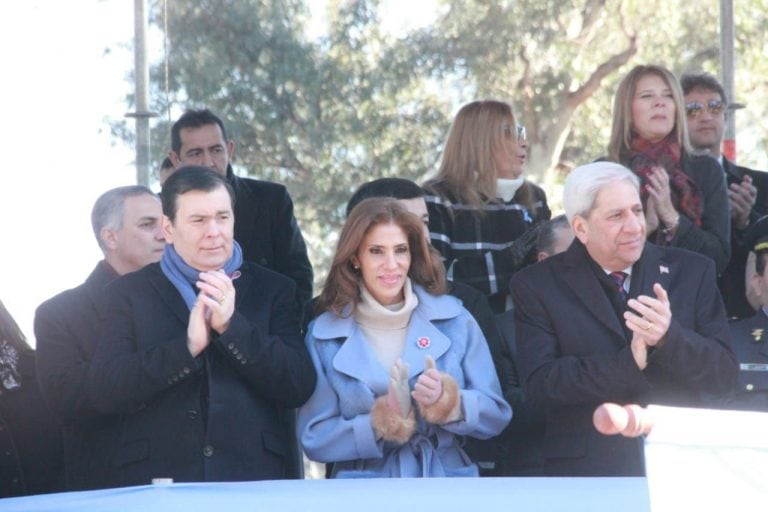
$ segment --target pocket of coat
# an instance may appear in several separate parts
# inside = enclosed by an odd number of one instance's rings
[[[149,458],[149,439],[140,439],[123,444],[117,457],[117,462],[118,466],[122,466]]]

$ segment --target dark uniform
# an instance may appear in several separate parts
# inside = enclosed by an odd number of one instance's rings
[[[752,317],[730,324],[732,339],[732,347],[740,367],[737,386],[729,403],[730,408],[747,410],[768,411],[768,310],[765,305],[767,297],[763,297],[764,305]],[[745,233],[745,245],[757,254],[757,258],[766,258],[768,254],[768,216],[764,216],[752,225]],[[762,273],[768,272],[768,267]]]
[[[730,404],[732,408],[738,409],[764,411],[768,412],[768,316],[763,306],[753,317],[731,324],[732,342],[732,347],[740,366],[737,388]]]

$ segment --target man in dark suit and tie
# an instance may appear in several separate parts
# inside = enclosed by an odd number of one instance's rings
[[[292,409],[303,404],[315,388],[315,371],[300,334],[294,282],[287,277],[244,260],[238,243],[233,240],[233,192],[224,177],[204,167],[188,167],[177,170],[165,183],[162,190],[163,232],[167,243],[161,260],[108,285],[104,329],[89,372],[88,392],[95,408],[105,414],[120,414],[113,486],[146,484],[156,477],[172,478],[176,481],[242,481],[299,477],[301,470],[294,430]]]
[[[680,81],[686,103],[687,125],[691,144],[695,150],[708,153],[721,164],[728,187],[731,222],[731,259],[719,279],[718,284],[722,294],[728,316],[739,319],[753,316],[754,309],[747,298],[744,275],[748,267],[754,270],[754,266],[748,264],[749,247],[745,243],[746,230],[768,211],[768,173],[741,166],[725,157],[722,147],[727,111],[733,116],[734,111],[730,109],[724,89],[715,76],[708,73],[691,73],[682,75]]]
[[[531,399],[546,410],[546,430],[544,448],[547,474],[574,476],[635,476],[644,474],[642,439],[602,436],[592,427],[592,411],[603,402],[676,405],[681,406],[709,405],[711,397],[729,392],[739,369],[729,345],[729,332],[723,305],[716,287],[714,263],[708,258],[680,249],[658,247],[646,241],[646,221],[636,175],[620,165],[612,162],[597,162],[574,169],[566,180],[563,204],[576,238],[566,252],[551,257],[518,273],[510,284],[516,311],[519,368],[525,389]]]
[[[35,317],[38,379],[40,389],[49,407],[63,425],[65,462],[65,489],[71,491],[110,487],[109,470],[114,443],[111,424],[118,420],[116,416],[102,415],[92,407],[86,396],[86,380],[91,360],[101,333],[101,313],[105,298],[104,286],[121,275],[136,271],[148,264],[159,261],[166,243],[160,227],[162,212],[159,198],[144,186],[125,186],[112,189],[102,194],[94,204],[91,217],[93,231],[104,256],[84,283],[73,289],[65,291],[46,301],[38,307]]]

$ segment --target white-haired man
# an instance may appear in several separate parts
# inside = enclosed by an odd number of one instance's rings
[[[716,287],[714,263],[709,259],[685,250],[659,247],[647,242],[645,220],[640,198],[638,178],[630,171],[617,163],[599,162],[576,168],[566,180],[563,204],[576,239],[568,249],[518,273],[512,280],[512,296],[515,303],[519,366],[523,384],[530,398],[546,410],[545,466],[548,474],[579,476],[637,476],[645,474],[641,440],[602,436],[591,427],[594,407],[604,402],[633,403],[656,403],[685,406],[706,405],[707,398],[728,393],[739,371],[732,351],[724,308]]]

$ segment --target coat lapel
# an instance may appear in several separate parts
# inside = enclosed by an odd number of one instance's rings
[[[362,331],[352,320],[352,333],[342,344],[333,361],[334,370],[366,383],[374,390],[387,390],[389,380],[389,369],[385,369],[378,360],[365,339]]]
[[[564,267],[562,276],[564,281],[590,313],[605,326],[625,340],[625,334],[622,326],[607,295],[601,286],[588,260],[589,256],[581,242],[575,241],[569,248],[564,256]]]
[[[158,263],[155,266],[151,280],[151,285],[155,288],[162,299],[179,319],[182,323],[187,324],[189,320],[189,310],[186,305],[179,292],[162,272]]]
[[[439,330],[434,325],[430,320],[423,316],[417,308],[412,315],[406,337],[402,360],[409,365],[409,379],[413,378],[424,371],[426,355],[430,355],[436,361],[447,352],[451,344],[450,340]]]
[[[663,256],[662,251],[656,246],[647,241],[640,260],[636,264],[633,269],[633,274],[630,287],[630,297],[635,298],[640,295],[655,297],[653,285],[658,282],[663,288],[669,292],[669,285],[673,272],[679,271],[679,269],[670,264]]]

